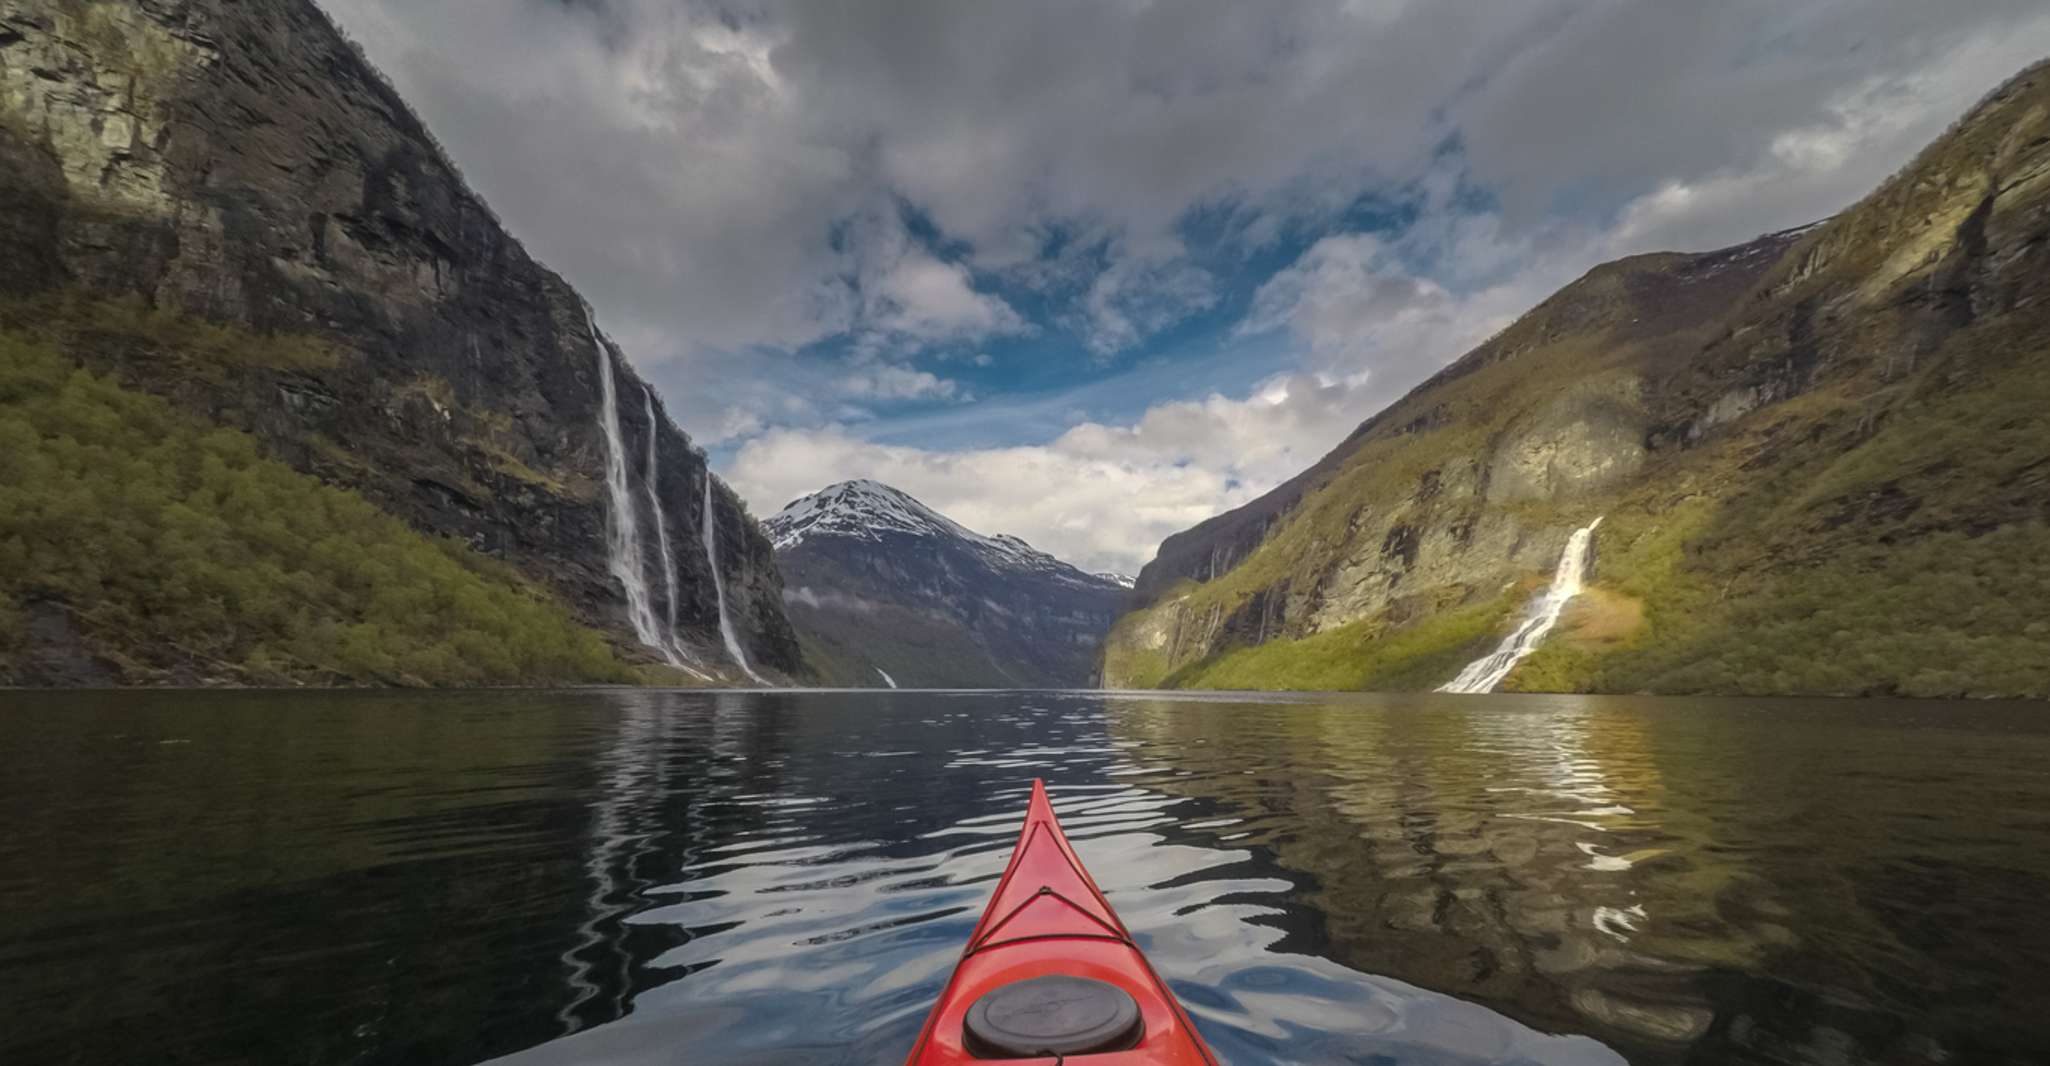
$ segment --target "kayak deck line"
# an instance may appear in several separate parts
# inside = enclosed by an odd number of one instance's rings
[[[1040,895],[1015,909],[992,929],[985,939],[974,944],[967,953],[971,955],[987,949],[1013,943],[1047,939],[1106,939],[1136,947],[1127,933],[1105,924],[1076,905],[1066,897],[1043,887]],[[1031,906],[1038,899],[1053,899],[1080,913],[1085,919],[1103,924],[1106,933],[1050,933],[1028,934],[997,940],[997,935],[1005,926]]]
[[[1096,900],[1100,910],[1084,907],[1049,885],[1041,885],[1035,893],[1018,904],[986,930],[972,936],[966,955],[972,955],[988,948],[1038,938],[1107,938],[1137,948],[1129,934],[1116,919],[1105,901]],[[996,941],[997,934],[1041,900],[1057,901],[1102,929],[1103,933],[1084,933],[1072,932],[1029,934]],[[1013,864],[1046,829],[1045,824],[1028,821],[1021,843],[1014,849]],[[999,881],[999,892],[992,897],[992,909],[1000,898],[1003,882]]]
[[[1185,1010],[1152,966],[1078,858],[1056,819],[1042,781],[1034,780],[1024,823],[1009,862],[942,993],[929,1014],[906,1066],[935,1066],[990,1061],[1054,1064],[1072,1060],[1107,1066],[1218,1066],[1215,1056],[1202,1041]]]

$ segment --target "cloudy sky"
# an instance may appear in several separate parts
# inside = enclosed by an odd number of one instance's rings
[[[1631,251],[1714,248],[1817,219],[1855,201],[2000,81],[2050,51],[2050,12],[2040,0],[1029,0],[842,3],[717,0],[320,0],[404,92],[515,235],[592,299],[608,329],[759,516],[832,481],[863,475],[898,485],[982,532],[1012,532],[1086,567],[1136,572],[1162,537],[1249,499],[1312,462],[1366,416],[1593,264]]]

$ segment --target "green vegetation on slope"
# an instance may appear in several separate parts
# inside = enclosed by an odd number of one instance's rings
[[[1429,397],[1443,424],[1418,431],[1370,438],[1346,459],[1325,487],[1307,497],[1250,556],[1216,579],[1176,589],[1190,612],[1214,606],[1230,611],[1261,591],[1290,580],[1314,583],[1315,576],[1332,569],[1352,542],[1351,528],[1365,503],[1388,501],[1399,512],[1421,510],[1409,502],[1423,478],[1461,457],[1487,453],[1493,428],[1489,414],[1515,405],[1536,406],[1566,391],[1573,382],[1601,376],[1588,366],[1617,358],[1595,343],[1574,341],[1548,345],[1517,363],[1490,365],[1438,387]],[[1523,504],[1525,511],[1542,512],[1542,504]]]
[[[806,664],[812,670],[814,683],[824,687],[847,687],[852,688],[875,687],[883,685],[882,679],[854,653],[844,649],[836,643],[821,640],[808,629],[800,628],[797,632],[797,638]]]
[[[1106,636],[1103,648],[1103,682],[1106,687],[1141,690],[1162,688],[1169,674],[1173,672],[1173,664],[1165,651],[1152,646],[1136,633],[1150,620],[1145,610],[1129,613],[1118,619]]]
[[[1919,375],[1861,404],[1868,411],[1890,403],[1868,437],[1847,405],[1836,420],[1838,431],[1862,437],[1841,450],[1826,447],[1757,479],[1715,511],[1712,521],[1674,523],[1686,546],[1670,531],[1601,575],[1650,600],[1653,616],[1644,640],[1546,679],[1551,687],[1678,692],[1821,692],[1851,694],[2014,696],[2050,692],[2050,363],[2030,322],[1959,332]]]
[[[342,357],[334,347],[316,338],[291,334],[258,334],[149,305],[138,296],[100,297],[72,287],[0,304],[0,328],[14,335],[14,342],[37,341],[64,349],[83,343],[120,350],[138,358],[171,362],[180,374],[218,383],[229,370],[259,367],[280,370],[319,370],[337,366]]]
[[[1571,520],[1540,503],[1505,504],[1529,527],[1564,524],[1591,510],[1608,516],[1597,539],[1596,584],[1643,604],[1644,622],[1629,638],[1597,648],[1575,643],[1563,629],[1511,675],[1505,690],[1687,693],[2016,696],[2050,693],[2050,368],[2041,316],[2020,312],[1956,332],[1911,374],[1888,380],[1863,374],[1770,407],[1710,442],[1663,456],[1618,492],[1576,500]],[[1171,687],[1419,689],[1443,683],[1463,662],[1442,643],[1409,635],[1453,617],[1436,613],[1407,629],[1356,622],[1312,637],[1230,650],[1178,668],[1129,637],[1113,640],[1106,659],[1115,669]],[[1474,436],[1450,427],[1371,443],[1245,563],[1212,583],[1181,585],[1162,605],[1235,606],[1299,566],[1316,573],[1358,501],[1403,500],[1416,467],[1437,464]],[[1120,620],[1120,632],[1135,633],[1141,616]]]
[[[23,676],[29,607],[66,612],[91,651],[115,663],[122,680],[230,680],[250,682],[470,684],[632,680],[603,641],[509,569],[454,543],[424,537],[353,493],[328,486],[261,455],[253,438],[185,416],[165,402],[81,369],[55,350],[10,332],[0,333],[0,678]],[[173,322],[164,336],[198,338],[190,359],[217,359],[248,350],[249,337]],[[312,349],[286,344],[282,358],[297,360]]]
[[[1514,361],[1490,363],[1398,402],[1390,426],[1435,411],[1427,426],[1370,436],[1339,464],[1326,482],[1278,521],[1274,530],[1252,553],[1210,581],[1181,581],[1154,602],[1119,619],[1105,645],[1104,676],[1127,688],[1198,687],[1332,691],[1350,689],[1429,689],[1453,677],[1463,664],[1456,649],[1482,651],[1502,632],[1513,607],[1506,602],[1452,607],[1427,597],[1410,606],[1430,632],[1411,640],[1408,626],[1370,617],[1303,638],[1276,638],[1258,647],[1227,650],[1192,661],[1178,661],[1166,647],[1151,647],[1139,634],[1170,613],[1189,619],[1229,615],[1266,590],[1282,586],[1313,587],[1365,545],[1355,527],[1370,513],[1393,525],[1430,521],[1438,504],[1418,498],[1420,484],[1471,456],[1488,454],[1500,411],[1539,407],[1575,389],[1598,390],[1613,380],[1610,367],[1636,357],[1639,348],[1603,335],[1570,336],[1538,345]],[[1530,528],[1577,525],[1602,508],[1577,499],[1566,505],[1534,500],[1502,505]],[[1449,638],[1481,618],[1485,628],[1466,637],[1471,646]],[[1622,313],[1603,301],[1602,318]],[[1423,657],[1412,669],[1408,657]]]
[[[1254,504],[1171,539],[1151,570],[1185,579],[1117,625],[1105,663],[1158,676],[1203,676],[1205,660],[1235,659],[1239,685],[1285,684],[1310,650],[1243,651],[1249,613],[1264,638],[1280,603],[1285,634],[1336,628],[1383,611],[1411,619],[1493,590],[1504,576],[1537,577],[1536,553],[1516,550],[1603,513],[1590,596],[1506,682],[1520,690],[2032,696],[2050,694],[2050,311],[2043,299],[2045,237],[2050,228],[2050,64],[2013,79],[1894,181],[1822,227],[1707,255],[1599,268],[1379,416],[1319,467],[1301,498]],[[1612,433],[1586,432],[1594,406],[1553,405],[1564,389],[1628,378]]]
[[[1976,538],[1955,532],[1938,533],[1887,551],[1863,551],[1793,574],[1773,575],[1751,596],[1722,609],[1706,608],[1698,621],[1672,632],[1665,640],[1589,662],[1583,677],[1565,681],[1570,686],[1599,685],[1603,690],[1756,694],[1799,692],[1933,696],[2020,696],[2050,692],[2050,620],[2042,606],[2050,596],[2050,525],[2005,527]]]
[[[1597,691],[1595,679],[1603,660],[1619,651],[1632,651],[1679,635],[1695,624],[1694,613],[1717,595],[1707,572],[1685,566],[1688,546],[1716,515],[1716,503],[1707,496],[1692,496],[1671,504],[1639,499],[1613,504],[1595,539],[1596,563],[1595,586],[1623,594],[1644,606],[1644,621],[1621,648],[1594,649],[1581,646],[1566,633],[1557,633],[1520,663],[1503,683],[1503,691]]]
[[[1432,687],[1489,648],[1508,613],[1527,596],[1522,589],[1493,601],[1437,613],[1413,625],[1391,631],[1382,623],[1364,620],[1297,640],[1278,640],[1233,650],[1182,668],[1166,678],[1164,687],[1188,689],[1331,691],[1362,690],[1412,690]]]

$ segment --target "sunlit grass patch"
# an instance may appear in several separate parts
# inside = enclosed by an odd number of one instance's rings
[[[1238,648],[1181,669],[1166,679],[1167,688],[1266,689],[1309,691],[1385,690],[1394,691],[1429,689],[1450,679],[1470,659],[1485,652],[1525,593],[1519,588],[1489,602],[1438,612],[1416,623],[1394,630],[1381,620],[1362,621],[1297,640],[1274,640],[1252,647]]]

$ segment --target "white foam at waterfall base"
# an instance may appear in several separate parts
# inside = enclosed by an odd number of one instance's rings
[[[744,673],[758,684],[768,683],[752,669],[729,618],[718,556],[712,475],[708,465],[705,475],[703,509],[703,539],[716,596],[720,632],[728,654]]]
[[[609,521],[607,533],[608,569],[620,583],[627,599],[629,620],[640,642],[658,651],[671,666],[683,666],[675,651],[664,639],[652,606],[652,596],[646,580],[637,519],[628,485],[626,455],[620,426],[610,348],[596,326],[590,307],[584,306],[587,324],[598,355],[601,398],[600,422],[605,444],[604,468]]]
[[[1489,655],[1471,663],[1452,681],[1439,688],[1439,692],[1472,694],[1490,692],[1502,682],[1520,660],[1536,649],[1556,623],[1566,604],[1581,592],[1593,533],[1602,519],[1598,518],[1572,534],[1563,552],[1551,585],[1531,606],[1519,626]]]

